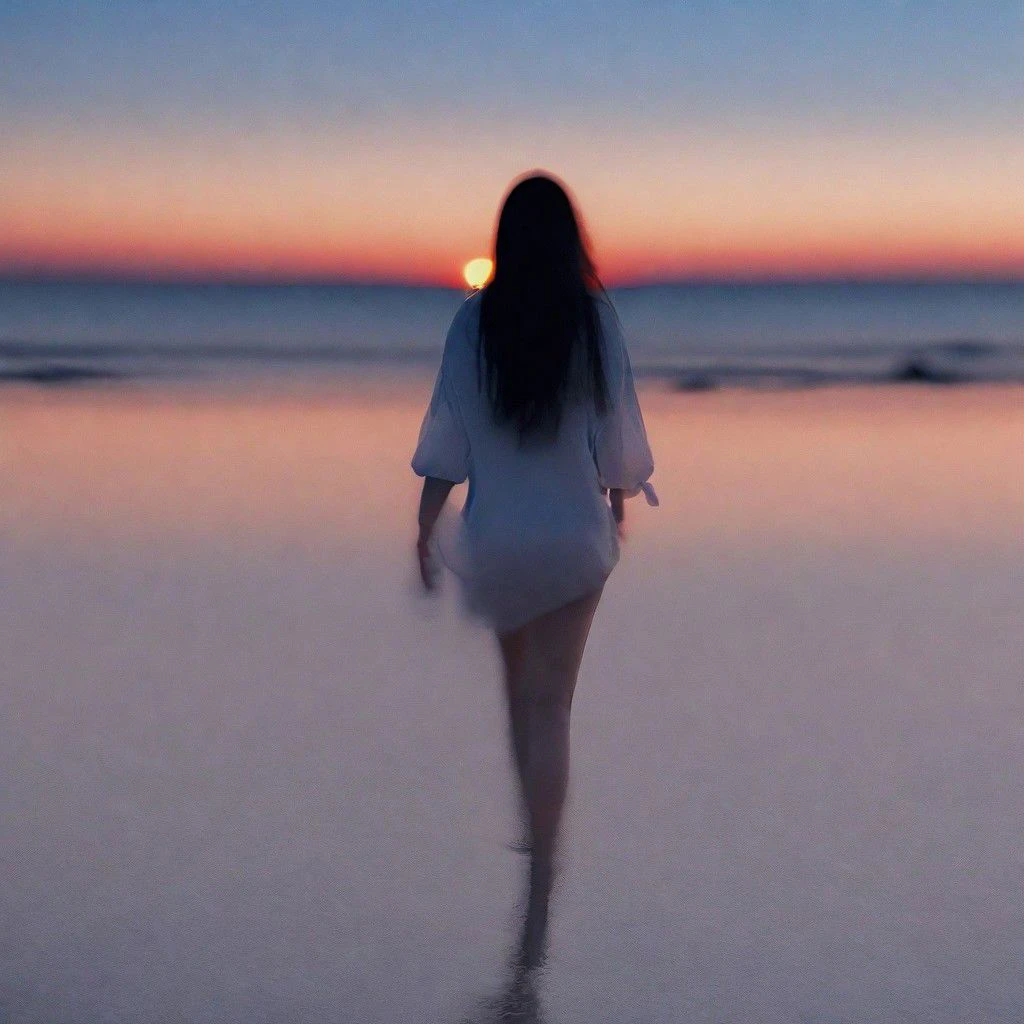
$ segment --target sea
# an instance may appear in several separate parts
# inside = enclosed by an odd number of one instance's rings
[[[354,367],[436,366],[450,319],[468,293],[459,289],[372,284],[274,284],[75,281],[0,279],[0,379],[53,385],[103,379],[219,379],[271,374],[327,375]],[[698,390],[729,386],[766,387],[919,381],[937,383],[1024,381],[1024,281],[827,282],[658,284],[609,290],[621,319],[637,376],[662,378],[682,390]]]

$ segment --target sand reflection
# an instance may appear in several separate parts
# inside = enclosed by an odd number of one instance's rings
[[[390,543],[396,531],[408,533],[416,482],[407,465],[428,383],[408,380],[355,389],[340,383],[301,393],[266,394],[98,389],[58,395],[8,391],[0,408],[5,478],[0,525],[18,540],[79,537],[86,542],[227,539],[231,544],[306,543],[324,547]],[[710,544],[885,546],[916,549],[920,543],[1016,550],[1024,523],[1024,503],[1018,483],[1024,464],[1020,439],[1024,416],[1018,388],[993,386],[944,390],[891,387],[780,393],[727,392],[696,396],[649,390],[643,397],[665,507],[655,516],[637,510],[630,527],[657,543],[698,547]]]

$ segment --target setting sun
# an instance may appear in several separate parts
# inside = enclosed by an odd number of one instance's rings
[[[493,271],[493,262],[489,258],[481,257],[468,261],[463,268],[463,275],[468,287],[475,289],[480,289],[489,281]]]

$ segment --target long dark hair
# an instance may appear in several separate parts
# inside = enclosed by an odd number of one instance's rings
[[[607,405],[607,385],[601,357],[601,326],[595,299],[604,293],[589,252],[588,240],[564,185],[546,173],[533,173],[518,180],[505,197],[497,224],[494,252],[495,274],[481,296],[478,366],[480,385],[486,388],[495,420],[517,429],[521,444],[529,438],[549,439],[558,433],[566,401],[576,398],[591,398],[602,413]]]

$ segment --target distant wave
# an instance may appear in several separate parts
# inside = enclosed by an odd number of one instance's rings
[[[54,343],[0,340],[0,382],[19,382],[53,386],[115,380],[222,378],[235,376],[245,368],[302,368],[362,365],[428,365],[437,359],[434,354],[415,349],[392,349],[315,346],[276,348],[263,345],[209,344],[169,345],[109,343]]]
[[[1024,344],[1003,344],[966,339],[925,344],[819,348],[812,356],[781,353],[764,354],[756,358],[693,360],[683,367],[673,364],[649,365],[643,369],[646,373],[669,380],[678,390],[699,391],[728,386],[801,387],[854,384],[928,383],[933,384],[1024,383]]]
[[[806,347],[735,355],[682,355],[669,359],[633,357],[637,378],[660,381],[677,390],[693,392],[735,387],[796,388],[859,384],[907,384],[1024,383],[1024,343],[1005,344],[973,339],[952,339],[927,344],[887,345],[822,345],[809,352]],[[437,364],[438,352],[415,348],[344,347],[325,345],[278,348],[265,345],[213,344],[166,345],[111,343],[52,343],[0,339],[0,380],[53,386],[115,380],[231,378],[249,369],[343,370],[347,367],[409,367],[431,372]]]

